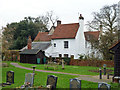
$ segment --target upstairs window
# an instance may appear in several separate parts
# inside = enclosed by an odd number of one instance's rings
[[[54,47],[56,47],[56,43],[54,43]]]
[[[64,41],[64,48],[68,48],[68,41]]]

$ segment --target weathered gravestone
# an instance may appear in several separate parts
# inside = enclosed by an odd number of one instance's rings
[[[7,73],[7,77],[6,80],[7,78],[6,83],[10,83],[13,84],[14,82],[14,72],[12,71],[8,71]]]
[[[53,75],[48,75],[47,80],[47,85],[51,85],[52,90],[54,88],[56,88],[57,82],[57,78],[59,78]]]
[[[98,83],[98,90],[110,90],[111,86],[109,84],[102,82],[103,83]]]
[[[33,86],[34,80],[34,73],[28,73],[26,74],[25,75],[25,83],[26,85],[29,84],[31,88]]]
[[[6,83],[2,83],[0,86],[4,87],[10,85],[14,83],[14,72],[12,71],[8,71],[6,74]]]
[[[77,79],[79,78],[73,78],[75,79],[70,79],[70,90],[74,89],[81,90],[81,80]]]

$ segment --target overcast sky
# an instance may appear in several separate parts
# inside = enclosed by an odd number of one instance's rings
[[[46,12],[51,10],[54,11],[55,15],[57,15],[62,22],[63,23],[74,23],[78,22],[78,16],[79,18],[78,12],[80,15],[80,12],[83,16],[85,20],[85,25],[86,23],[86,22],[92,20],[92,12],[99,12],[99,11],[104,5],[108,5],[117,4],[120,0],[0,0],[0,29],[2,26],[6,26],[7,23],[18,22],[28,16],[36,17],[40,15],[45,15]]]

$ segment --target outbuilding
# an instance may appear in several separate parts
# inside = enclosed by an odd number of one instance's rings
[[[117,83],[119,79],[120,81],[120,40],[109,49],[110,50],[110,54],[111,52],[114,56],[114,75],[113,80],[117,80],[116,81]],[[116,79],[116,78],[117,78],[118,79]]]
[[[39,49],[26,49],[21,52],[20,53],[20,61],[21,63],[25,63],[38,64],[44,64],[46,60],[45,54],[44,51],[43,51]]]

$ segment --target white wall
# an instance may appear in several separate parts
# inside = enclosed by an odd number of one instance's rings
[[[84,46],[86,46],[85,50],[86,54],[87,55],[92,58],[92,54],[95,58],[102,59],[103,59],[103,57],[102,53],[100,53],[97,49],[91,48],[91,44],[87,41],[86,42],[87,45]]]
[[[59,39],[51,40],[51,42],[52,46],[47,49],[46,52],[47,57],[48,55],[54,57],[59,57],[59,54],[62,54],[62,57],[64,57],[64,54],[68,54],[70,58],[71,55],[74,55],[74,58],[77,59],[79,58],[79,55],[77,54],[85,54],[85,43],[84,30],[83,31],[84,25],[84,20],[79,20],[79,25],[80,25],[77,33],[75,39]],[[69,45],[68,43],[69,47],[68,45],[69,48],[64,48],[64,41],[68,41]],[[54,47],[54,43],[56,43],[56,47]]]

